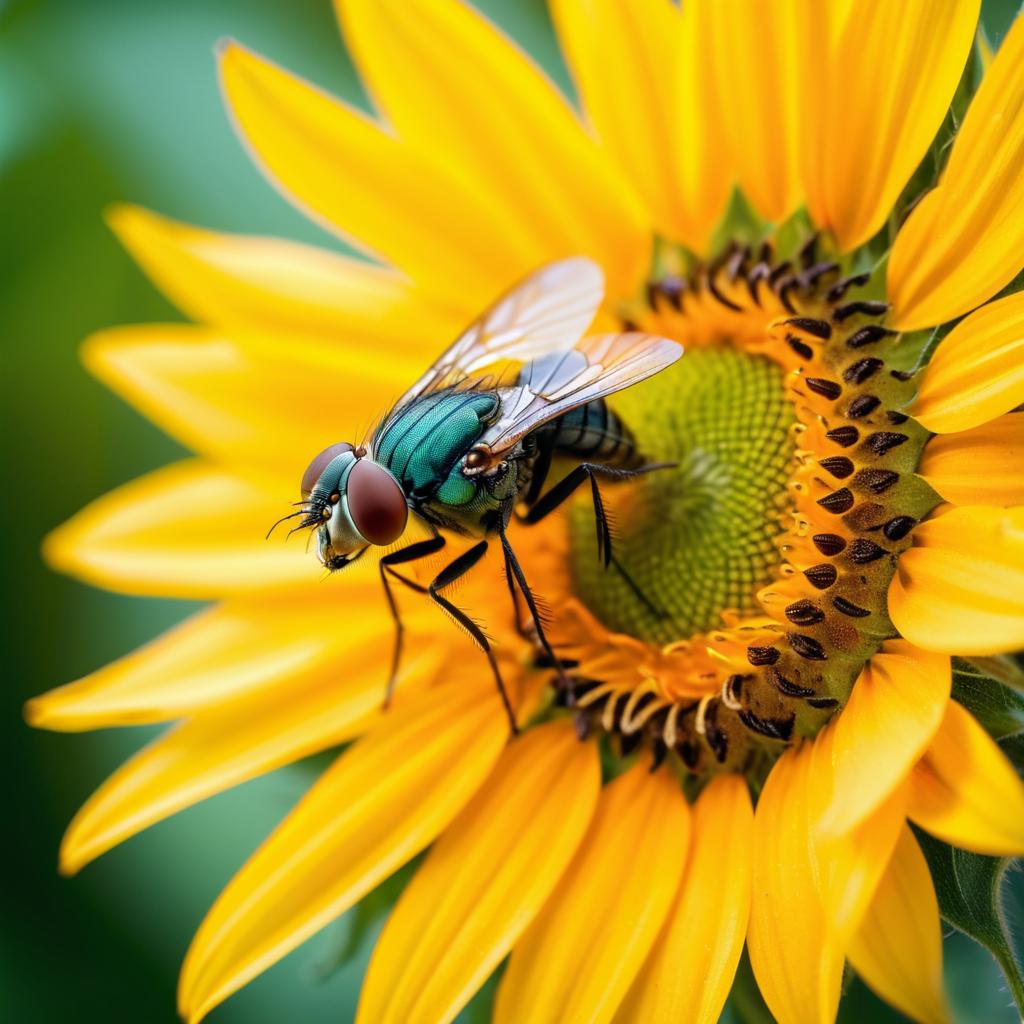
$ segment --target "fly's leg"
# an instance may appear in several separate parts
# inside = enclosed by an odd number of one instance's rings
[[[397,572],[393,566],[409,563],[429,556],[441,550],[445,544],[444,538],[439,534],[427,540],[416,542],[404,548],[385,555],[379,560],[379,571],[391,615],[395,625],[395,641],[393,647],[391,669],[385,693],[384,708],[388,707],[392,699],[402,653],[404,636],[404,627],[391,584],[392,579],[398,581],[411,590],[423,594],[428,592],[427,588]]]
[[[636,597],[653,614],[660,618],[666,617],[664,612],[653,604],[614,554],[612,544],[612,535],[597,479],[599,475],[614,479],[626,479],[646,474],[659,469],[673,467],[675,463],[650,463],[635,469],[623,469],[592,463],[581,463],[560,481],[551,487],[521,518],[522,522],[529,525],[540,521],[560,506],[586,481],[590,481],[597,537],[598,555],[605,567],[614,566]]]
[[[439,591],[455,582],[476,565],[486,552],[488,545],[487,540],[482,540],[457,558],[436,576],[426,589],[430,597],[453,617],[459,624],[463,626],[487,657],[508,718],[512,734],[518,734],[519,730],[515,719],[515,715],[510,701],[494,654],[489,640],[482,630],[468,615],[441,595]]]
[[[498,531],[504,554],[507,578],[515,609],[518,623],[518,603],[515,584],[523,596],[533,621],[537,639],[551,664],[558,672],[560,684],[568,690],[570,683],[561,662],[556,656],[544,630],[543,617],[540,612],[533,594],[520,564],[508,539],[504,525],[499,525]]]

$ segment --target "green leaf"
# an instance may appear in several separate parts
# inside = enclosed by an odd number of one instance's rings
[[[951,846],[915,828],[915,832],[928,862],[937,893],[941,914],[948,923],[977,941],[993,955],[1007,979],[1007,983],[1019,1010],[1024,1014],[1024,975],[1018,953],[1015,949],[1003,890],[1011,860],[974,854]]]
[[[761,995],[751,967],[746,949],[745,948],[738,966],[731,991],[721,1020],[730,1024],[773,1024],[774,1019]]]
[[[993,737],[1000,739],[1024,731],[1024,695],[1016,690],[1024,674],[1011,659],[974,659],[970,661],[958,658],[953,661],[953,697],[971,712]]]

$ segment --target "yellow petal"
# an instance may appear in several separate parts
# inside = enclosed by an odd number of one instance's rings
[[[866,915],[847,949],[847,954],[855,969],[875,992],[913,1020],[926,1024],[944,1024],[949,1018],[943,991],[941,926],[937,899],[927,863],[910,829],[904,825],[898,842]]]
[[[398,353],[428,355],[463,325],[449,315],[440,313],[399,274],[394,271],[317,248],[277,238],[224,234],[175,221],[135,206],[120,203],[109,210],[106,218],[118,237],[160,289],[192,319],[232,332],[277,339],[309,339],[343,349],[371,344]]]
[[[504,210],[494,208],[484,191],[473,186],[468,176],[454,174],[439,163],[439,141],[419,150],[397,140],[371,119],[231,41],[220,54],[221,85],[237,127],[264,171],[303,209],[327,227],[374,252],[410,275],[426,292],[440,297],[467,320],[484,303],[524,272],[545,261],[546,255],[524,241],[519,223]]]
[[[815,225],[833,230],[841,250],[848,251],[869,240],[884,223],[902,189],[925,154],[945,116],[971,48],[981,0],[902,0],[898,4],[868,1],[853,5],[829,58],[813,60],[814,72],[826,77],[821,145],[818,150],[820,188],[808,187],[808,202]]]
[[[925,448],[918,472],[948,502],[963,505],[986,505],[1005,507],[1024,505],[1024,414],[1010,413],[965,432],[937,436],[930,440]]]
[[[237,341],[202,328],[179,324],[121,327],[103,331],[86,340],[82,358],[92,373],[171,435],[199,453],[241,466],[245,471],[270,473],[280,482],[282,509],[267,524],[284,512],[284,503],[298,497],[300,479],[312,456],[338,440],[362,441],[368,426],[390,407],[402,382],[414,380],[431,357],[425,352],[419,358],[385,353],[339,339],[334,351],[324,348],[302,350],[276,342]]]
[[[685,154],[685,145],[672,146],[677,134],[687,135],[686,144],[695,144],[702,131],[702,105],[710,101],[706,91],[683,93],[680,72],[692,70],[689,51],[684,59],[682,50],[691,43],[697,15],[687,10],[685,17],[671,0],[638,0],[628,5],[611,0],[556,0],[551,6],[552,15],[587,118],[601,142],[643,198],[660,235],[679,239],[700,250],[725,201],[729,183],[718,168],[713,187],[694,188],[695,182],[686,179],[676,161]],[[706,170],[715,157],[703,147],[700,162],[705,169],[701,186],[713,184]]]
[[[774,766],[759,799],[755,817],[753,851],[753,892],[747,942],[751,963],[762,995],[779,1024],[833,1024],[838,1005],[843,966],[843,949],[830,932],[816,874],[818,869],[812,847],[813,812],[809,778],[813,753],[810,743],[800,749],[787,751]]]
[[[209,706],[246,694],[282,679],[297,680],[314,675],[359,638],[337,627],[359,608],[360,631],[379,632],[381,622],[391,622],[381,601],[378,579],[351,580],[346,587],[346,601],[326,600],[317,591],[295,592],[280,597],[236,599],[198,613],[149,644],[87,676],[28,701],[25,714],[33,726],[64,731],[81,731],[112,726],[138,725],[184,717]]]
[[[348,45],[375,102],[412,152],[437,154],[455,178],[467,180],[501,221],[493,225],[495,250],[506,231],[525,234],[532,264],[569,254],[591,255],[605,268],[611,294],[629,294],[643,272],[649,255],[650,233],[639,206],[607,158],[585,132],[567,102],[525,54],[469,5],[455,0],[405,0],[400,6],[368,0],[338,0],[336,5]],[[510,269],[509,280],[527,268],[529,263]]]
[[[901,555],[888,594],[889,615],[900,633],[919,647],[947,653],[989,655],[1024,649],[1024,508],[1006,509],[960,507],[943,511],[915,529],[913,546]]]
[[[984,306],[964,319],[944,338],[924,372],[919,393],[910,411],[928,429],[937,433],[964,431],[986,423],[1024,402],[1024,292],[1017,292]]]
[[[949,656],[918,650],[904,640],[888,641],[864,668],[855,684],[848,703],[828,728],[831,756],[831,794],[820,824],[821,833],[835,836],[849,831],[875,811],[903,782],[939,727],[952,689]]]
[[[579,742],[569,721],[534,728],[507,748],[487,782],[439,840],[394,909],[376,947],[364,982],[357,1020],[369,1024],[443,1024],[450,1021],[505,956],[548,897],[578,847],[593,814],[600,788],[600,767],[595,745]]]
[[[186,958],[179,986],[179,1011],[191,1024],[351,906],[436,837],[465,805],[495,764],[507,737],[507,719],[492,686],[468,687],[462,682],[425,691],[385,718],[381,725],[339,758],[228,885],[202,923]]]
[[[844,948],[850,937],[854,934],[869,906],[895,846],[905,819],[906,783],[905,778],[861,819],[842,833],[827,833],[820,825],[822,813],[834,800],[833,745],[836,731],[827,728],[817,735],[813,745],[811,768],[808,779],[812,826],[810,842],[818,887],[833,939],[840,948]]]
[[[737,0],[725,3],[708,0],[710,37],[703,44],[714,53],[715,84],[720,97],[723,122],[740,188],[761,216],[777,223],[794,211],[801,201],[798,160],[800,115],[797,76],[800,63],[807,59],[801,51],[802,33],[798,4],[779,5],[768,0]]]
[[[496,997],[494,1024],[541,1024],[580,1020],[597,1024],[610,1021],[645,959],[674,900],[686,857],[689,834],[689,812],[678,783],[666,770],[651,774],[642,762],[610,784],[602,793],[594,820],[563,881],[514,949]]]
[[[60,864],[63,873],[73,874],[90,861],[141,830],[193,804],[271,770],[346,741],[363,732],[381,709],[387,678],[387,660],[375,656],[391,637],[378,625],[347,652],[347,657],[325,668],[315,677],[299,681],[284,679],[260,691],[208,708],[151,743],[106,780],[75,816],[62,842]],[[422,684],[433,676],[441,660],[437,649],[421,649],[405,659],[400,670],[402,686]]]
[[[716,1024],[729,993],[742,950],[749,917],[753,839],[753,811],[744,777],[725,774],[710,781],[695,805],[691,849],[679,894],[650,955],[615,1019],[616,1024],[642,1024],[657,1021],[677,1021],[689,1024]]]
[[[935,325],[962,315],[988,299],[1011,280],[1021,268],[1024,245],[1024,219],[1018,214],[1024,201],[1024,19],[1018,18],[1008,33],[969,108],[955,140],[938,187],[915,208],[897,235],[888,264],[887,293],[892,306],[891,326],[904,332]]]
[[[915,823],[950,844],[980,853],[1001,856],[1024,855],[1024,784],[1007,758],[979,723],[959,704],[951,701],[942,725],[925,754],[912,773],[908,809],[908,814]]]
[[[313,555],[304,553],[302,545],[264,539],[269,526],[288,509],[289,494],[277,495],[242,477],[193,459],[157,470],[98,499],[54,531],[44,541],[44,555],[53,567],[98,586],[131,593],[201,599],[278,586],[315,582],[321,573]]]

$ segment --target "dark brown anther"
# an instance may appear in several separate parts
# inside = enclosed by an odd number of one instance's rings
[[[854,399],[850,404],[847,410],[847,416],[852,419],[856,419],[864,417],[873,412],[880,404],[880,400],[877,396],[871,395],[861,395]]]
[[[590,734],[590,721],[586,711],[580,711],[575,714],[573,721],[574,729],[577,737],[580,742],[586,741]]]
[[[813,586],[820,590],[825,590],[832,586],[837,580],[838,573],[834,565],[827,563],[822,563],[804,570],[804,575]]]
[[[744,265],[750,255],[750,251],[749,246],[744,245],[737,248],[727,260],[724,266],[724,269],[728,280],[733,283],[737,280]]]
[[[789,274],[792,266],[791,262],[787,260],[775,266],[771,272],[768,279],[770,284],[773,288],[785,277]]]
[[[841,447],[846,448],[856,444],[860,437],[859,432],[856,427],[850,426],[846,426],[830,430],[826,433],[826,437]]]
[[[622,319],[622,325],[625,332],[636,332],[639,328],[639,324],[633,319],[626,317]]]
[[[875,324],[860,327],[846,340],[846,344],[849,348],[856,349],[876,343],[884,338],[895,334],[896,332]]]
[[[695,770],[699,761],[699,751],[696,745],[690,739],[685,739],[677,745],[676,749],[681,759],[688,769]]]
[[[715,272],[710,271],[707,276],[707,286],[709,290],[718,302],[727,308],[737,312],[742,311],[741,307],[737,304],[724,296],[717,285]]]
[[[677,276],[669,276],[662,279],[659,284],[660,292],[675,311],[682,312],[684,295],[686,287],[685,279]]]
[[[826,655],[821,644],[813,638],[800,633],[790,633],[788,639],[791,647],[798,655],[806,660],[819,661],[826,660]]]
[[[643,737],[640,731],[626,735],[620,734],[619,739],[620,757],[627,757],[639,747]]]
[[[848,458],[844,456],[832,456],[819,460],[819,465],[836,478],[840,479],[844,479],[850,476],[854,471],[854,463]]]
[[[815,625],[825,619],[825,613],[808,599],[801,599],[787,606],[784,611],[786,616],[794,625],[803,626]]]
[[[813,318],[797,316],[789,319],[784,322],[787,326],[792,326],[822,340],[827,340],[831,337],[832,329],[830,324],[824,320]]]
[[[802,698],[810,696],[814,694],[814,690],[801,686],[786,678],[778,672],[773,670],[769,675],[769,681],[783,694],[790,697],[797,697]]]
[[[875,494],[883,493],[894,485],[900,478],[900,474],[892,470],[876,469],[862,469],[853,480],[853,486],[860,490],[866,490]]]
[[[826,294],[825,299],[830,303],[838,302],[851,288],[863,286],[870,280],[870,274],[866,273],[860,273],[843,279],[831,288]]]
[[[808,705],[817,709],[829,709],[837,707],[839,704],[838,700],[828,697],[823,697],[819,698],[808,698],[807,703]]]
[[[880,456],[910,440],[908,435],[898,432],[880,431],[870,434],[865,440],[865,445],[875,454]]]
[[[718,702],[713,700],[708,702],[704,717],[705,731],[705,738],[719,763],[725,762],[728,753],[728,737],[717,725]]]
[[[796,277],[791,275],[780,283],[776,290],[777,297],[787,312],[795,315],[797,311],[790,298],[791,293],[798,287],[798,281]]]
[[[886,412],[886,416],[889,422],[894,425],[900,425],[906,422],[910,418],[907,414],[893,410]]]
[[[887,539],[891,541],[898,541],[904,539],[916,524],[916,520],[912,517],[904,515],[894,518],[886,523],[883,528],[883,532]]]
[[[780,656],[780,652],[773,646],[750,645],[747,649],[746,654],[748,662],[753,666],[758,667],[767,666],[775,664]]]
[[[764,719],[746,710],[740,710],[738,716],[745,726],[752,731],[770,738],[786,742],[792,737],[795,715],[785,719]]]
[[[840,613],[849,617],[858,618],[868,617],[871,613],[870,610],[861,607],[841,596],[834,596],[832,599],[832,604]]]
[[[811,267],[814,263],[816,257],[819,239],[817,234],[812,234],[803,244],[799,250],[798,255],[801,265],[805,268]]]
[[[908,371],[892,370],[889,375],[900,382],[906,382],[912,379],[915,375],[915,371]]]
[[[829,261],[816,263],[801,272],[798,276],[802,286],[809,289],[814,287],[822,277],[830,273],[836,272],[840,269],[837,263]]]
[[[804,360],[811,360],[813,357],[813,351],[811,347],[797,336],[792,334],[786,334],[786,340],[792,350]]]
[[[824,378],[810,377],[805,381],[809,389],[819,395],[833,401],[841,395],[842,391],[841,385],[836,382]]]
[[[833,317],[835,321],[840,323],[855,315],[876,316],[882,316],[888,309],[888,304],[878,301],[855,301],[833,310]]]
[[[888,554],[888,552],[872,541],[864,538],[859,538],[854,540],[850,546],[849,557],[854,564],[861,565],[868,564]]]
[[[882,360],[874,357],[865,357],[848,366],[843,373],[843,378],[846,383],[858,385],[863,383],[876,373],[884,364]]]
[[[830,533],[821,533],[813,536],[812,540],[818,550],[824,555],[828,557],[832,557],[842,552],[845,548],[847,543],[845,539],[838,535]]]
[[[818,500],[817,504],[829,512],[836,515],[842,514],[848,511],[853,506],[855,498],[849,488],[844,487]]]
[[[739,703],[742,693],[744,682],[752,677],[748,675],[737,674],[733,674],[726,679],[723,687],[723,691],[730,699],[732,703]]]
[[[661,766],[664,762],[668,753],[668,747],[662,739],[658,737],[652,745],[652,761],[649,770],[651,774],[655,773]]]

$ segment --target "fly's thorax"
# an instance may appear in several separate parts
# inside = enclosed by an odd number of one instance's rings
[[[374,458],[393,473],[407,494],[429,499],[446,483],[459,460],[469,451],[498,411],[499,398],[492,392],[448,390],[416,399],[390,414],[373,439],[372,447]]]

